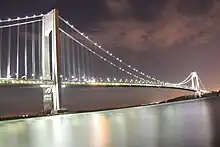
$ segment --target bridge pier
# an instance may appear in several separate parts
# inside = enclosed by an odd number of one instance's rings
[[[195,94],[195,96],[202,97],[202,93],[200,91],[196,91]]]
[[[44,88],[43,89],[43,112],[47,114],[51,113],[53,109],[53,104],[52,91],[51,87],[46,87]]]

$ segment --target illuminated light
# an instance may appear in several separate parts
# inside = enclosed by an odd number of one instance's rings
[[[27,19],[28,17],[29,16],[24,17]]]
[[[65,85],[60,86],[63,88],[64,88],[67,86]]]
[[[101,46],[97,46],[100,48],[101,48]]]
[[[84,33],[79,33],[82,35],[84,35]]]
[[[131,65],[129,66],[128,64],[124,63],[123,62],[123,61],[118,58],[117,58],[110,53],[108,53],[110,52],[104,49],[100,47],[102,46],[96,46],[98,47],[102,50],[109,54],[111,56],[115,59],[116,59],[124,64],[129,67],[131,67]],[[143,80],[143,78],[138,77],[140,76],[134,75],[131,73],[128,74],[131,75],[135,77]],[[133,70],[144,76],[147,76],[143,73],[141,73],[136,69]],[[113,63],[108,62],[110,63],[110,64],[116,67],[120,69],[120,67],[117,67],[118,66]],[[96,45],[96,43],[94,42],[95,41],[89,40],[90,41],[94,44]],[[102,57],[99,58],[104,59],[104,61],[108,61],[108,60]],[[80,33],[76,28],[77,32],[79,32],[81,35],[81,31]],[[85,38],[87,37],[83,35],[83,34],[82,32],[83,37],[85,37]],[[90,52],[94,53],[96,52],[92,51]],[[74,28],[73,28],[74,30],[76,29]],[[123,70],[121,71],[126,71],[124,70]],[[150,78],[149,75],[148,77]]]
[[[36,15],[33,15],[33,17],[36,17]]]
[[[87,39],[88,39],[88,36],[84,37]]]
[[[93,43],[96,45],[97,45],[97,43]]]
[[[64,76],[60,75],[61,78]]]
[[[40,16],[45,16],[42,14],[40,14]]]
[[[70,24],[68,23],[70,22],[66,21],[67,24]]]
[[[36,76],[33,74],[32,72],[32,76]]]

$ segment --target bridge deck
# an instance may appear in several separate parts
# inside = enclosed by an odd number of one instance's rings
[[[63,88],[66,87],[143,87],[160,88],[164,88],[177,89],[191,91],[195,92],[194,91],[196,90],[189,88],[191,87],[184,86],[186,87],[181,86],[167,85],[158,85],[142,83],[117,82],[70,82],[72,81],[68,82],[64,81],[66,82],[62,82],[62,86]],[[28,80],[20,79],[18,80],[14,79],[11,79],[7,80],[0,80],[0,86],[7,87],[17,86],[26,87],[47,87],[51,85],[52,86],[54,82],[51,80],[46,80],[48,81],[42,80]]]

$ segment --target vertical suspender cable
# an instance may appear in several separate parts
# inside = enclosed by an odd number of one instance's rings
[[[77,81],[81,82],[81,71],[79,70],[81,70],[80,66],[81,68],[80,64],[81,66],[80,59],[80,46],[77,42],[76,44],[77,54],[78,65],[77,69],[78,67],[78,76],[79,80]]]
[[[66,49],[65,47],[66,51],[66,60],[67,62],[66,61],[67,67],[67,78],[70,79],[71,77],[70,64],[71,64],[70,61],[70,40],[67,36],[66,39],[66,43],[65,41],[66,45]]]
[[[60,44],[61,42],[61,67],[63,67],[62,70],[62,81],[64,77],[65,78],[66,73],[65,72],[65,50],[64,52],[65,48],[64,43],[65,38],[64,37],[66,36],[62,35],[62,33],[60,33],[61,35],[60,42],[61,40]]]
[[[82,60],[82,67],[81,65],[82,69],[82,77],[84,81],[85,75],[85,69],[84,56],[84,47],[80,45],[81,49],[80,47],[80,57],[79,55],[81,62]],[[84,43],[83,39],[82,41],[81,41],[83,45]]]
[[[91,78],[94,76],[95,76],[95,72],[93,68],[92,67],[94,61],[95,63],[95,60],[93,60],[94,57],[92,53],[90,52],[88,52],[89,62],[89,67],[88,65],[89,69],[89,70]],[[96,46],[95,47],[96,49]]]
[[[88,52],[88,71],[90,75],[91,78],[95,75],[91,72],[93,72],[92,69],[92,61],[93,63],[92,57],[93,57],[91,52]]]
[[[66,40],[64,34],[63,37],[63,60],[64,74],[64,81],[67,77],[67,75],[66,72],[67,74],[66,69],[67,71],[66,66],[67,66],[66,63]]]
[[[2,37],[2,28],[0,28],[0,78],[2,78],[2,65],[1,67],[2,59],[2,40],[3,42]]]
[[[91,64],[91,58],[90,53],[91,52],[87,51],[87,66],[88,78],[91,79],[92,77]]]
[[[77,59],[78,61],[77,62],[78,66],[77,64],[78,76],[78,81],[80,82],[81,81],[81,77],[80,64],[80,51],[78,47],[79,45],[77,42],[76,45]]]
[[[88,79],[92,78],[90,77],[91,75],[89,69],[90,69],[89,64],[89,51],[87,50],[85,50],[85,61],[86,71],[87,75],[86,73],[87,76],[87,80]]]
[[[27,24],[25,24],[25,50],[24,54],[25,58],[24,61],[25,59],[25,66],[24,64],[25,72],[25,76],[24,74],[26,80],[28,75],[27,67],[28,69],[27,60]]]
[[[36,74],[35,69],[36,71],[35,62],[35,23],[32,23],[32,78],[35,79],[35,72]]]
[[[39,70],[38,68],[39,75],[38,75],[41,80],[42,72],[41,64],[42,58],[41,57],[41,53],[42,41],[41,43],[42,35],[42,27],[41,29],[42,22],[39,22],[38,26],[39,24],[38,29],[38,61],[39,59],[38,63],[39,65],[38,66]]]
[[[9,27],[9,31],[8,40],[8,59],[7,72],[7,78],[10,78],[11,77],[10,73],[11,75],[11,70],[10,72],[11,66],[10,68],[11,64],[10,59],[11,61],[10,57],[11,59],[11,27]]]
[[[84,60],[83,58],[84,69],[84,73],[85,79],[87,79],[88,81],[89,77],[88,70],[87,57],[87,50],[83,48],[83,54]],[[88,47],[89,47],[86,43],[86,42],[85,40],[83,44]]]
[[[19,47],[20,43],[19,45],[20,37],[19,39],[20,33],[20,28],[18,24],[17,29],[17,42],[16,40],[17,44],[16,59],[16,79],[19,79],[19,63],[20,65],[19,58]]]
[[[83,57],[84,59],[83,54],[83,46],[79,45],[79,55],[80,67],[81,77],[80,77],[83,81],[84,77],[85,72],[84,74],[84,68]],[[85,42],[81,41],[83,45],[83,43]]]
[[[75,79],[76,78],[76,74],[75,69],[76,68],[75,63],[75,50],[74,46],[75,48],[74,43],[76,43],[72,40],[71,39],[71,43],[72,57],[72,64],[73,72],[72,70],[73,74],[74,77],[71,77]]]

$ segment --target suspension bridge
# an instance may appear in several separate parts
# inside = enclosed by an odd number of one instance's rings
[[[61,88],[68,87],[75,87],[79,86],[88,87],[92,86],[103,87],[143,87],[166,88],[186,90],[194,92],[198,95],[208,92],[205,88],[197,73],[195,72],[190,73],[188,77],[181,82],[175,83],[169,83],[162,81],[150,76],[127,63],[104,48],[80,31],[59,15],[57,10],[53,10],[46,14],[37,15],[0,20],[0,86],[38,86],[43,88],[43,92],[44,110],[59,110],[60,106]]]

